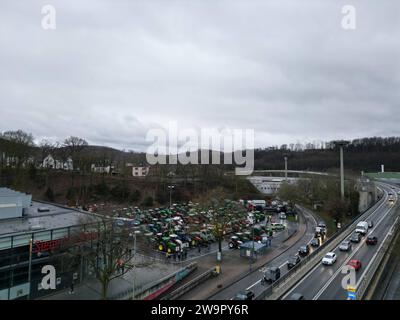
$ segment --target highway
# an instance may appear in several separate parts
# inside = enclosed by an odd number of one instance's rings
[[[290,299],[291,295],[295,293],[301,293],[306,300],[347,300],[347,290],[342,287],[342,280],[345,275],[341,273],[342,268],[349,260],[354,259],[360,260],[362,264],[361,268],[356,274],[357,288],[364,272],[372,261],[374,256],[379,250],[383,240],[388,233],[396,218],[395,214],[398,204],[397,187],[395,191],[387,184],[379,183],[378,185],[384,193],[382,202],[378,205],[374,206],[364,214],[363,220],[373,221],[374,225],[362,239],[359,243],[353,243],[352,248],[349,252],[341,252],[337,247],[333,250],[337,256],[337,262],[332,266],[325,266],[319,263],[288,292],[283,297],[283,299]],[[367,235],[373,235],[378,237],[378,243],[369,247],[366,243]],[[388,200],[388,193],[392,192],[395,196],[395,202],[391,204]]]
[[[210,300],[227,300],[231,299],[240,291],[247,289],[255,293],[256,296],[265,290],[265,286],[260,284],[260,280],[263,275],[262,269],[273,266],[279,266],[281,270],[281,276],[289,271],[286,266],[286,263],[289,257],[297,253],[300,246],[309,243],[314,236],[315,228],[317,225],[317,219],[308,211],[303,210],[306,226],[306,231],[303,237],[290,247],[288,247],[286,251],[271,261],[266,264],[260,269],[255,270],[244,278],[228,286],[214,295],[208,298]]]

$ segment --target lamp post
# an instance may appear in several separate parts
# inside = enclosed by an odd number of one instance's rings
[[[285,164],[285,181],[287,181],[288,177],[288,171],[287,173],[288,168],[288,164],[287,162],[288,158],[285,154],[284,158]]]
[[[135,272],[136,267],[136,263],[134,260],[133,265],[133,272],[132,289],[132,300],[135,300],[136,296],[135,288],[136,286],[136,272]],[[136,245],[137,237],[135,236],[141,232],[138,230],[134,230],[134,242],[133,255],[133,259],[136,259]]]
[[[341,188],[341,199],[344,200],[344,166],[343,147],[347,144],[345,141],[341,141],[338,143],[340,150],[340,170]]]
[[[30,300],[31,292],[31,278],[32,260],[32,251],[33,241],[32,237],[29,241],[29,259],[28,276],[28,281],[29,285],[28,294],[28,300]]]
[[[172,190],[174,189],[174,185],[168,185],[169,193],[170,197],[169,202],[170,200],[169,211],[170,209],[169,214],[169,221],[168,226],[169,224],[168,228],[170,232],[171,226],[171,217],[172,201]]]

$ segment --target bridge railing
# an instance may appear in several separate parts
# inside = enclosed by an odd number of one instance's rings
[[[319,263],[325,255],[336,247],[353,232],[357,224],[365,218],[364,216],[370,214],[380,206],[386,199],[383,195],[377,202],[359,214],[346,226],[344,226],[341,230],[337,232],[322,245],[316,249],[313,253],[306,257],[286,274],[266,288],[255,298],[258,300],[276,300],[280,298],[288,291]]]

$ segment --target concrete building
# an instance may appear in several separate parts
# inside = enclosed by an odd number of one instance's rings
[[[79,245],[87,244],[81,240],[96,233],[96,228],[89,227],[97,222],[96,216],[71,208],[32,201],[31,196],[4,188],[0,188],[0,201],[5,202],[0,205],[0,300],[26,299],[29,297],[33,299],[51,293],[41,287],[41,281],[43,277],[42,270],[43,265],[53,265],[56,269],[57,282],[55,291],[68,288],[72,282],[77,283],[83,280],[86,274],[90,273],[89,267],[85,261],[81,261],[78,265],[73,265],[64,262],[65,254],[56,250],[65,242],[71,243],[70,249],[77,245],[74,239],[79,239]]]
[[[284,177],[279,177],[257,176],[252,176],[247,178],[260,192],[264,194],[271,195],[275,194],[279,189],[282,183],[286,181]],[[295,178],[290,178],[290,177],[286,179],[288,183],[293,183],[297,180],[299,179]]]

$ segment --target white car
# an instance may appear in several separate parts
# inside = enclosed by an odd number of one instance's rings
[[[328,252],[324,257],[322,260],[322,264],[327,265],[333,265],[336,261],[337,257],[335,253],[333,252]]]

